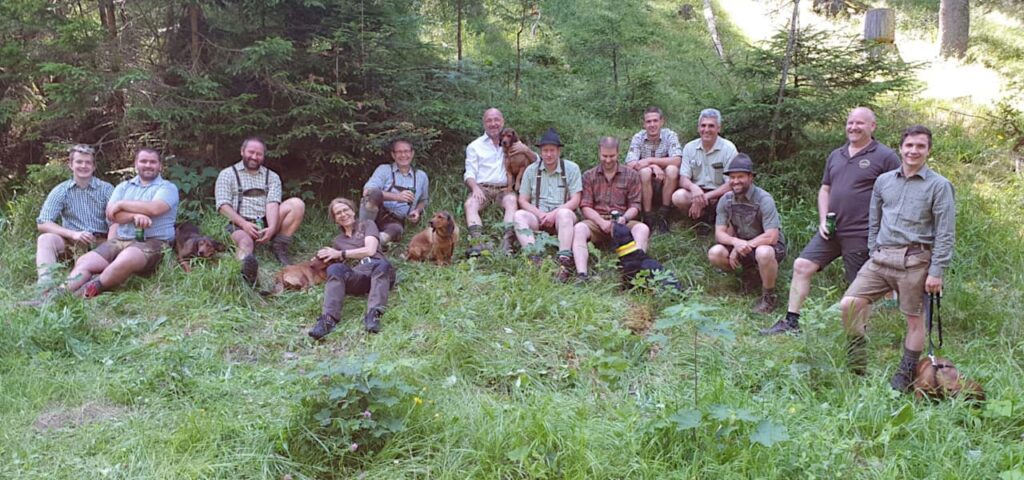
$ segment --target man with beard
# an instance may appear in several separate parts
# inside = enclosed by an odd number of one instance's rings
[[[289,265],[288,248],[304,217],[305,207],[303,200],[294,197],[282,202],[282,185],[279,175],[263,166],[267,145],[258,137],[251,137],[244,140],[240,150],[241,160],[233,165],[222,170],[218,176],[215,189],[215,199],[219,212],[229,220],[227,229],[237,247],[236,256],[242,262],[241,273],[246,284],[253,285],[257,282],[258,263],[253,253],[256,246],[270,242],[273,255],[283,265]]]
[[[80,258],[66,280],[64,288],[86,298],[95,297],[104,291],[120,285],[132,275],[153,273],[162,259],[163,251],[174,238],[176,216],[179,199],[177,186],[161,177],[162,164],[159,153],[151,149],[143,148],[136,154],[135,165],[137,176],[118,185],[113,191],[106,208],[107,219],[118,225],[115,238],[111,238]]]
[[[842,256],[847,284],[851,283],[867,259],[868,209],[875,180],[883,173],[899,168],[900,160],[894,151],[874,139],[872,135],[877,125],[874,113],[869,108],[857,107],[850,112],[846,125],[847,143],[833,151],[827,159],[817,200],[819,225],[817,233],[803,250],[794,264],[786,316],[767,329],[760,330],[762,335],[773,335],[788,332],[799,332],[800,310],[809,293],[812,276],[837,258]],[[835,231],[829,231],[827,216],[830,212],[835,214]]]
[[[748,155],[741,153],[735,156],[724,171],[728,178],[729,191],[722,196],[717,205],[715,237],[717,243],[708,251],[708,259],[714,266],[726,271],[731,271],[743,267],[744,286],[751,289],[759,277],[762,290],[761,298],[752,311],[756,313],[769,313],[776,307],[777,299],[775,287],[779,264],[786,255],[786,247],[780,224],[780,220],[773,198],[766,191],[753,185],[754,173],[752,160]]]

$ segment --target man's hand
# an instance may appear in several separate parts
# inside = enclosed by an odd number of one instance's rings
[[[510,153],[514,155],[517,154],[524,154],[528,155],[532,157],[535,156],[533,151],[527,145],[520,141],[513,144],[510,148]]]
[[[260,238],[261,232],[254,223],[248,221],[243,219],[241,225],[238,226],[238,228],[248,235],[251,239],[256,240]]]
[[[925,288],[926,293],[941,293],[943,282],[942,277],[936,277],[929,275],[926,277]]]
[[[486,196],[482,189],[478,185],[471,190],[470,197],[475,200],[478,205],[482,205],[485,200],[486,200]]]
[[[827,240],[830,238],[829,235],[827,223],[826,221],[821,221],[819,225],[818,233],[820,234],[823,239]]]
[[[415,209],[411,209],[407,215],[407,219],[414,224],[419,222],[421,215],[419,211]]]
[[[414,192],[410,190],[406,190],[398,193],[398,199],[397,201],[410,204],[415,200]]]
[[[612,233],[613,223],[609,220],[601,219],[599,225],[602,231],[609,235]],[[619,221],[621,224],[621,216]]]
[[[554,211],[550,212],[542,213],[538,220],[541,227],[549,227],[555,224],[555,216]]]
[[[328,247],[324,247],[317,251],[316,256],[319,259],[325,262],[329,262],[337,260],[341,260],[342,254],[341,250],[336,249]]]
[[[752,251],[754,247],[750,243],[746,241],[742,241],[738,244],[733,244],[733,251],[737,252],[741,255],[748,255]]]
[[[691,219],[696,219],[700,218],[703,214],[704,210],[704,206],[697,204],[696,199],[692,202],[688,212],[688,214]]]
[[[145,229],[150,227],[152,223],[152,219],[146,215],[140,214],[133,214],[133,222],[135,226],[141,228]]]
[[[664,181],[665,175],[665,171],[660,166],[653,164],[649,164],[649,168],[650,168],[655,178],[659,181]]]
[[[260,244],[266,243],[272,239],[276,234],[276,230],[272,230],[269,226],[265,228],[257,231],[257,235],[255,238],[255,243]]]
[[[72,240],[75,242],[85,244],[94,244],[95,239],[91,232],[83,231],[77,231],[72,236]]]
[[[737,248],[733,248],[729,256],[729,263],[732,268],[735,269],[739,268],[741,264],[740,260],[740,256]]]

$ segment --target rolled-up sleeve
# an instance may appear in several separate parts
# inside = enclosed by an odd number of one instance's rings
[[[267,198],[267,203],[276,203],[281,204],[283,195],[282,183],[279,175],[274,172],[270,172],[269,177],[268,193]]]
[[[377,167],[364,185],[364,191],[371,189],[387,190],[389,186],[387,181],[389,176],[387,171],[392,168],[390,164],[382,164]]]
[[[626,164],[632,163],[640,160],[640,150],[643,140],[643,132],[640,133],[632,137],[628,151],[625,161]]]
[[[679,140],[678,134],[670,131],[667,139],[668,141],[668,157],[682,157],[682,146]]]
[[[956,215],[955,194],[952,184],[947,181],[937,186],[934,193],[933,210],[935,225],[935,240],[929,273],[930,276],[942,278],[945,269],[949,266],[952,258],[955,240],[955,219]]]

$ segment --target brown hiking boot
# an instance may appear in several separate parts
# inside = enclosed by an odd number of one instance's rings
[[[515,234],[513,229],[510,228],[505,230],[500,244],[500,250],[506,255],[511,256],[514,252],[514,246]]]
[[[766,328],[760,330],[760,335],[767,336],[777,335],[791,332],[795,334],[800,332],[800,328],[798,320],[787,318],[782,318],[770,327]]]
[[[892,388],[900,392],[910,392],[911,390],[916,371],[917,360],[920,355],[919,351],[909,351],[904,347],[904,355],[898,367],[897,371],[890,382]]]
[[[574,276],[575,268],[574,262],[572,256],[562,255],[557,256],[557,262],[559,265],[559,270],[556,276],[556,280],[561,283],[564,283]]]
[[[771,313],[777,306],[778,301],[777,294],[772,290],[764,290],[758,303],[753,309],[754,313],[764,314]]]
[[[276,235],[272,241],[271,250],[278,262],[285,266],[293,264],[292,263],[288,255],[288,249],[292,241],[292,237],[281,235]]]

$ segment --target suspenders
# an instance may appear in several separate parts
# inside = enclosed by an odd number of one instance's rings
[[[243,189],[238,171],[233,165],[231,168],[236,178],[237,190],[237,199],[235,211],[241,216],[241,208],[243,195],[247,190]],[[269,176],[270,170],[265,168],[265,181],[264,188],[265,196],[269,194]]]
[[[395,171],[397,169],[393,165],[391,168],[392,184],[389,190],[393,190],[404,191],[409,189],[406,187],[401,187],[397,186]],[[414,168],[410,167],[413,179],[413,184],[411,189],[414,193],[414,197],[417,192],[417,175],[418,171]]]
[[[542,160],[538,160],[537,163],[536,186],[533,201],[534,206],[539,208],[539,202],[543,165]],[[564,192],[563,203],[567,202],[569,197],[567,179],[565,169],[565,162],[563,158],[559,160],[561,183],[562,181],[562,187]]]

